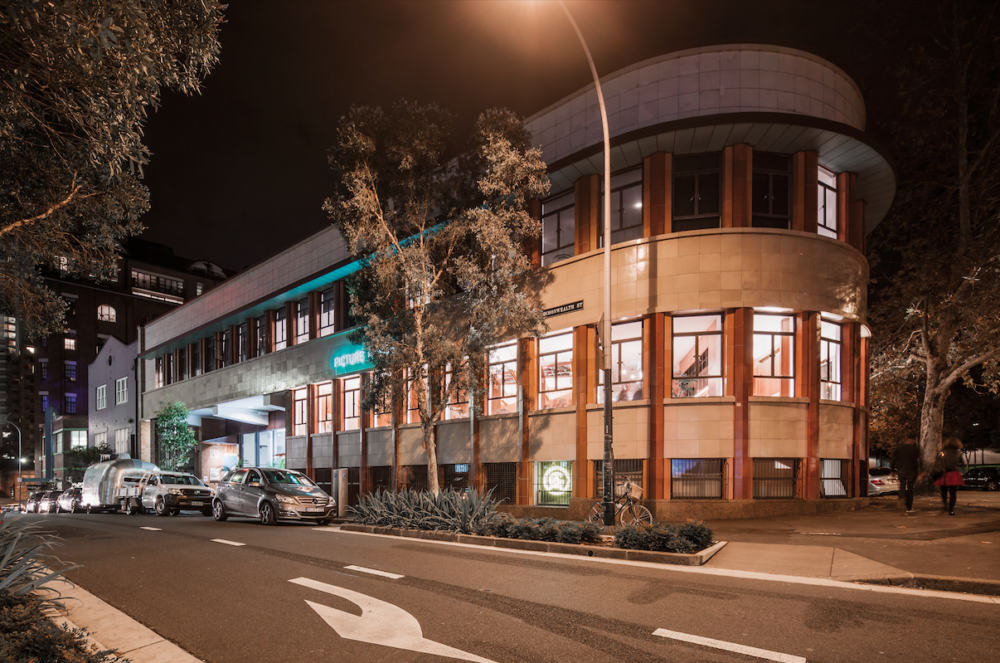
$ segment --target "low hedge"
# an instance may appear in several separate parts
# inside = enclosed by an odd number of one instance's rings
[[[627,549],[677,553],[690,553],[702,550],[710,546],[713,540],[713,530],[702,521],[695,521],[690,519],[678,528],[668,524],[639,525],[631,524],[621,528],[615,534],[615,545],[620,548]]]
[[[524,518],[498,517],[478,530],[475,534],[505,538],[575,544],[600,542],[601,526],[591,522],[561,521],[550,518]]]

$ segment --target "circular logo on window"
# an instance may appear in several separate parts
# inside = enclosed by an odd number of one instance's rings
[[[556,493],[569,492],[571,485],[571,477],[569,471],[565,468],[561,466],[551,466],[543,473],[543,486],[546,491],[552,493]]]

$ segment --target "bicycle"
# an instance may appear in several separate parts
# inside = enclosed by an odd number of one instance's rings
[[[615,492],[621,494],[614,502],[616,506],[614,521],[616,525],[620,527],[632,524],[652,525],[653,521],[652,515],[648,508],[634,501],[632,494],[634,490],[639,495],[641,495],[641,488],[632,484],[627,478],[617,486]],[[592,506],[589,513],[589,521],[594,523],[604,525],[604,501],[597,501]]]

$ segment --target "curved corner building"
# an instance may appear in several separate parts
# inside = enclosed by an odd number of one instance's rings
[[[581,519],[602,489],[603,409],[596,324],[610,314],[615,468],[643,488],[645,502],[660,520],[749,516],[854,506],[867,495],[867,358],[865,234],[883,218],[895,194],[895,174],[883,150],[864,134],[865,108],[858,87],[838,67],[803,51],[762,45],[729,45],[678,52],[643,62],[603,78],[611,136],[611,312],[603,311],[603,144],[598,102],[592,85],[526,120],[550,168],[552,196],[532,206],[544,229],[533,257],[553,277],[542,294],[550,333],[540,339],[514,339],[491,352],[485,413],[470,420],[468,403],[455,403],[437,426],[438,456],[445,487],[482,486],[509,500],[513,511]],[[338,234],[326,229],[147,326],[141,355],[148,360],[142,419],[148,420],[162,403],[182,399],[201,417],[199,471],[207,477],[213,458],[226,457],[303,469],[326,485],[344,468],[352,499],[377,487],[424,484],[427,465],[415,412],[402,407],[410,421],[393,427],[385,416],[359,410],[358,397],[370,365],[343,333],[346,309],[341,279],[352,269]]]

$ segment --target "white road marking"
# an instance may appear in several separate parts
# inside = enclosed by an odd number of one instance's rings
[[[886,585],[868,585],[823,578],[783,575],[700,566],[687,566],[583,556],[568,554],[521,550],[506,548],[486,547],[470,544],[422,539],[405,539],[411,543],[415,542],[476,549],[496,552],[565,559],[580,562],[619,565],[658,570],[667,572],[686,573],[796,584],[889,594],[900,594],[928,598],[938,598],[1000,605],[1000,597],[967,594],[934,590],[928,590]],[[399,538],[361,532],[340,531],[341,534],[387,538]]]
[[[343,568],[347,569],[394,579],[400,579],[405,577],[404,575],[396,574],[375,569],[366,568],[353,565],[350,565]]]
[[[784,663],[808,663],[806,658],[727,642],[658,628],[652,635],[683,641],[733,652],[748,656]]]
[[[162,529],[160,528],[148,527],[144,526],[139,528],[139,529],[151,531],[162,531]]]
[[[343,598],[361,607],[363,615],[359,616],[344,611],[309,601],[305,601],[331,627],[343,638],[373,644],[479,663],[497,663],[490,660],[424,638],[419,622],[411,614],[396,606],[363,594],[303,577],[289,580],[289,582],[314,589]]]
[[[236,542],[223,539],[211,539],[212,542],[214,542],[226,545],[235,546],[245,546],[245,543]]]

